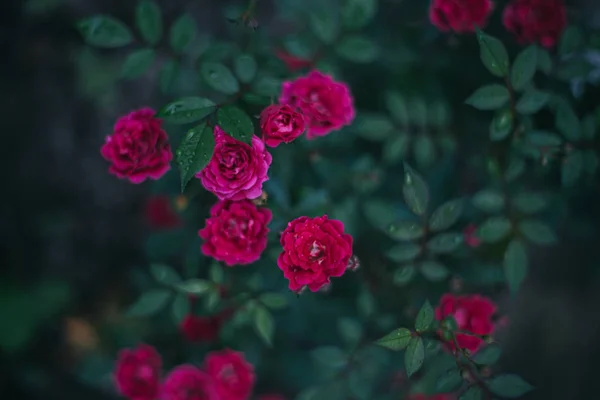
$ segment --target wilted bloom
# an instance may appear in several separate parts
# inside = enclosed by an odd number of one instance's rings
[[[429,16],[431,23],[441,31],[468,32],[473,32],[476,25],[481,28],[485,27],[489,16],[493,10],[493,4],[491,0],[432,0],[429,9]]]
[[[545,47],[550,48],[554,46],[558,40],[567,23],[565,6],[562,0],[512,0],[506,7],[503,14],[503,23],[507,30],[513,33],[519,42],[524,43],[538,43]]]
[[[176,227],[181,225],[182,221],[178,214],[173,209],[170,198],[166,196],[154,196],[147,200],[145,207],[145,214],[148,224],[155,229],[167,229]]]
[[[317,136],[324,136],[331,132],[351,123],[354,119],[355,113],[352,96],[347,85],[341,82],[334,81],[330,76],[315,70],[306,75],[293,81],[284,82],[279,100],[280,104],[287,104],[299,110],[304,117],[307,125],[307,138],[311,139]]]
[[[275,147],[282,143],[290,143],[302,134],[305,129],[305,124],[303,116],[288,105],[283,105],[275,104],[267,107],[263,110],[260,116],[260,124],[262,133],[262,137],[266,145],[271,147]]]
[[[173,369],[165,379],[161,389],[160,400],[222,400],[217,391],[215,380],[211,376],[192,365],[182,365]]]
[[[126,179],[135,184],[139,184],[149,178],[157,180],[169,170],[172,154],[167,135],[161,127],[162,121],[154,117],[155,113],[151,108],[143,108],[120,118],[115,124],[112,135],[106,137],[105,143],[101,149],[102,156],[112,163],[108,171],[119,178]]]
[[[234,200],[253,199],[261,195],[263,183],[268,180],[267,174],[272,158],[266,149],[264,143],[256,136],[252,136],[252,146],[235,139],[223,131],[218,125],[214,127],[215,145],[213,156],[207,166],[196,175],[206,189],[214,194],[221,200]]]
[[[221,351],[209,353],[205,360],[205,368],[208,374],[215,380],[217,387],[217,391],[221,400],[245,400],[249,398],[252,392],[255,380],[254,367],[246,361],[242,353],[227,349]]]
[[[435,314],[436,320],[441,321],[450,316],[454,317],[459,331],[469,332],[473,334],[481,336],[491,334],[494,328],[492,318],[496,310],[496,305],[489,299],[480,295],[473,295],[457,296],[453,294],[444,294],[441,298],[438,306],[435,310]],[[479,337],[457,332],[456,337],[456,341],[461,348],[474,352],[480,348],[485,342]],[[449,341],[445,344],[450,350],[455,350],[455,346],[453,342]]]
[[[210,216],[206,221],[205,227],[199,231],[199,236],[205,241],[201,247],[203,254],[224,262],[229,266],[249,264],[259,259],[267,244],[268,224],[271,220],[272,214],[270,210],[262,207],[258,209],[250,200],[235,201],[226,200],[217,203],[210,209]]]
[[[289,288],[293,291],[298,291],[306,286],[314,293],[330,282],[330,277],[339,277],[345,272],[352,253],[352,237],[344,232],[344,226],[341,221],[330,219],[326,216],[313,218],[300,217],[290,222],[282,234],[280,240],[283,250],[278,259],[278,266],[284,273],[284,277],[289,280]]]
[[[137,348],[120,350],[114,373],[117,388],[120,393],[132,400],[154,400],[157,396],[159,387],[162,362],[161,358],[157,351],[152,347],[141,343]]]

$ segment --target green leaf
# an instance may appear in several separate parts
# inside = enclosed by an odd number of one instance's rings
[[[359,295],[357,299],[357,307],[359,312],[364,318],[368,318],[373,315],[376,311],[376,303],[374,298],[372,294],[367,290],[362,290]]]
[[[452,369],[439,377],[436,383],[436,392],[442,393],[446,393],[453,392],[460,387],[463,382],[463,379],[458,369]]]
[[[204,62],[200,68],[200,73],[203,79],[208,85],[210,88],[223,93],[231,95],[237,93],[239,90],[239,83],[229,68],[222,64],[214,62]]]
[[[392,203],[378,199],[366,200],[363,206],[363,211],[366,218],[375,228],[388,231],[390,223],[395,219],[396,209]]]
[[[535,45],[531,45],[522,51],[516,58],[513,65],[511,73],[511,83],[514,90],[518,91],[523,90],[532,79],[535,73],[537,65],[537,50]]]
[[[411,331],[405,328],[398,328],[383,337],[374,343],[378,345],[395,351],[403,350],[407,347],[412,336]]]
[[[161,38],[163,30],[161,10],[155,1],[149,0],[141,0],[136,7],[135,16],[136,26],[140,32],[143,39],[148,43],[155,46]]]
[[[363,333],[363,329],[361,324],[357,320],[350,318],[340,318],[337,322],[338,331],[340,335],[349,346],[355,346],[359,342],[361,338]]]
[[[320,10],[310,14],[309,19],[309,24],[312,31],[323,43],[330,44],[334,42],[338,36],[340,31],[340,25],[336,15],[325,10]]]
[[[427,248],[432,252],[438,254],[445,254],[450,253],[456,250],[463,242],[463,234],[458,232],[447,232],[445,233],[441,233],[434,236],[427,242]]]
[[[212,285],[206,293],[205,302],[205,306],[207,311],[215,311],[219,303],[221,295],[220,296],[220,291],[216,286]]]
[[[400,286],[404,286],[410,282],[413,278],[416,272],[414,265],[408,265],[398,269],[394,272],[393,279],[393,284]]]
[[[428,300],[426,300],[417,315],[415,323],[415,328],[418,332],[422,332],[427,331],[435,320],[433,307],[431,305]]]
[[[184,191],[188,182],[210,162],[214,151],[215,141],[212,128],[207,125],[203,125],[190,129],[182,141],[177,151],[177,163],[180,169],[181,181],[181,190]]]
[[[133,41],[133,37],[128,27],[120,21],[108,15],[97,15],[81,20],[77,23],[77,27],[87,43],[93,46],[108,48],[115,48],[124,46],[129,44]]]
[[[266,308],[258,305],[254,311],[254,327],[258,335],[263,341],[267,346],[271,347],[274,333],[274,322],[273,318],[271,314]]]
[[[507,107],[497,111],[490,125],[490,139],[493,141],[500,141],[506,138],[510,133],[513,127],[513,116],[510,108]]]
[[[179,54],[184,53],[193,42],[195,40],[197,32],[196,22],[191,15],[186,13],[180,16],[173,24],[170,31],[170,44],[173,51]]]
[[[406,373],[409,378],[421,368],[423,364],[425,355],[425,351],[423,342],[422,338],[418,337],[412,337],[410,340],[406,350],[404,359],[405,363]]]
[[[346,28],[353,29],[358,29],[363,27],[373,20],[377,12],[378,6],[378,0],[345,0],[341,12],[343,24]]]
[[[557,243],[557,238],[555,234],[549,226],[542,222],[537,220],[524,220],[519,223],[519,229],[525,238],[535,244],[542,245],[552,245]]]
[[[338,368],[343,366],[348,362],[348,358],[344,351],[338,347],[332,346],[323,346],[312,350],[310,353],[312,358],[317,362],[323,365],[331,367]]]
[[[403,191],[404,199],[407,205],[415,214],[420,216],[424,215],[427,210],[429,199],[429,193],[427,185],[421,176],[406,163],[404,163],[404,178]]]
[[[257,95],[269,97],[278,97],[281,89],[282,81],[278,79],[271,77],[267,77],[263,76],[258,78],[254,83],[253,81],[252,89]]]
[[[267,307],[271,309],[281,309],[287,307],[288,303],[286,296],[279,293],[272,292],[268,293],[264,293],[259,297],[259,301],[263,303]]]
[[[576,150],[569,154],[564,160],[562,164],[561,171],[561,182],[564,187],[569,187],[575,184],[579,179],[583,171],[584,163],[583,155],[581,151]]]
[[[253,80],[256,75],[257,69],[257,65],[256,61],[252,55],[248,54],[240,54],[234,61],[234,70],[240,81],[244,83],[249,83]]]
[[[527,132],[526,137],[527,142],[535,146],[540,147],[550,147],[557,146],[561,145],[563,141],[561,137],[554,133],[546,131],[538,130]]]
[[[501,347],[496,344],[490,344],[485,347],[477,351],[477,353],[472,357],[475,362],[482,365],[491,365],[496,364],[500,357],[502,353]]]
[[[499,191],[490,189],[486,189],[478,192],[473,196],[472,201],[473,205],[483,211],[489,213],[495,213],[501,211],[504,207],[505,203],[505,199],[503,194]]]
[[[179,274],[171,267],[167,265],[163,264],[152,264],[150,267],[150,271],[152,276],[157,282],[162,283],[166,285],[176,285],[181,282],[181,278]]]
[[[513,239],[509,244],[505,252],[504,259],[504,270],[506,279],[510,290],[513,294],[517,291],[527,274],[528,266],[528,261],[525,247],[519,239]]]
[[[447,268],[442,264],[436,261],[431,260],[427,260],[420,263],[420,271],[423,276],[428,280],[432,282],[437,282],[445,280],[449,276],[449,272]]]
[[[589,62],[584,58],[578,57],[570,58],[560,63],[556,69],[556,77],[562,80],[566,81],[570,81],[574,79],[581,78],[585,78],[590,73],[593,68]]]
[[[186,124],[200,121],[215,111],[216,105],[212,100],[200,97],[186,97],[174,101],[168,104],[158,111],[157,116],[158,117],[168,122],[178,124]]]
[[[168,59],[164,64],[161,69],[159,75],[159,85],[161,90],[163,94],[167,94],[171,92],[171,89],[174,85],[176,81],[180,71],[179,64],[176,60],[172,59]]]
[[[552,59],[549,52],[545,49],[537,47],[537,68],[541,71],[548,75],[551,73],[553,65]]]
[[[575,112],[568,102],[564,101],[565,102],[560,102],[556,110],[555,124],[558,131],[567,139],[571,141],[577,141],[581,139],[582,135],[581,124]]]
[[[564,30],[559,40],[558,47],[558,54],[562,56],[568,55],[583,50],[585,43],[585,39],[583,31],[579,27],[575,26],[570,26]]]
[[[190,304],[187,295],[181,293],[176,295],[171,306],[172,313],[175,323],[178,324],[183,320],[190,310]]]
[[[501,107],[508,102],[510,95],[507,88],[499,84],[491,84],[479,88],[465,100],[465,103],[474,107],[480,110],[493,110]]]
[[[508,75],[509,69],[509,60],[507,50],[500,40],[484,33],[478,28],[476,28],[477,37],[480,47],[480,57],[485,67],[494,75],[500,77],[504,77]]]
[[[435,145],[432,139],[429,135],[425,134],[419,134],[414,140],[414,148],[413,146],[415,161],[417,165],[423,168],[427,168],[431,166],[435,160]]]
[[[546,92],[541,91],[534,88],[528,88],[523,94],[516,104],[516,109],[518,113],[526,115],[530,115],[535,113],[541,110],[545,106],[546,106],[550,98],[550,94]]]
[[[254,126],[251,119],[244,111],[237,107],[233,106],[226,106],[219,108],[217,114],[217,120],[220,127],[227,133],[234,138],[247,144],[251,145],[254,131]]]
[[[432,232],[438,232],[449,228],[457,222],[463,212],[464,204],[463,199],[454,199],[456,200],[451,200],[443,204],[433,212],[429,220],[429,227]]]
[[[395,164],[404,159],[410,147],[410,136],[406,133],[398,133],[388,139],[382,149],[383,153],[383,159],[386,164],[391,165]]]
[[[464,392],[459,398],[459,400],[482,400],[483,398],[483,394],[481,390],[478,386],[472,386]]]
[[[155,313],[161,310],[166,304],[171,297],[172,293],[167,289],[153,289],[143,293],[132,306],[128,309],[127,314],[129,316],[133,316],[137,317],[142,316],[147,316]]]
[[[336,51],[339,56],[349,61],[357,63],[369,63],[375,60],[380,55],[380,50],[376,43],[375,43],[370,39],[364,36],[356,35],[348,35],[343,38],[336,47]]]
[[[387,91],[385,94],[385,103],[388,110],[392,118],[401,125],[405,126],[409,124],[410,120],[408,108],[407,103],[404,97],[397,92],[393,91]]]
[[[512,202],[515,209],[522,213],[527,214],[533,214],[542,211],[547,205],[546,196],[538,193],[523,192],[516,195]]]
[[[390,225],[387,232],[390,237],[396,240],[405,241],[411,241],[419,238],[424,235],[424,228],[418,223],[410,221],[402,221]]]
[[[511,223],[506,217],[502,216],[498,216],[489,218],[482,223],[478,228],[477,232],[477,236],[483,241],[487,243],[495,243],[501,240],[507,236],[510,232],[512,227]]]
[[[121,77],[127,79],[133,79],[138,77],[148,70],[149,67],[151,66],[155,59],[155,50],[147,48],[149,49],[143,49],[137,50],[129,54],[125,60],[122,66],[121,71]]]
[[[361,113],[354,122],[352,128],[357,134],[366,139],[377,141],[382,141],[389,137],[394,128],[392,121],[386,116],[382,114],[372,113]]]
[[[210,267],[209,272],[209,276],[211,281],[218,284],[223,283],[224,279],[224,272],[218,262],[213,262]]]
[[[410,261],[416,258],[420,254],[421,250],[421,246],[412,242],[407,244],[402,244],[396,245],[386,252],[386,256],[393,261],[398,262],[403,262]]]
[[[212,286],[208,281],[200,279],[192,279],[182,282],[176,286],[177,289],[188,294],[201,295],[207,292]]]
[[[506,398],[518,398],[533,390],[534,388],[520,377],[514,374],[507,374],[501,375],[492,378],[487,381],[488,387],[494,394]]]

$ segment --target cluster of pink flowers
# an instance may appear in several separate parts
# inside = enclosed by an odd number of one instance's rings
[[[562,0],[513,0],[505,7],[502,18],[505,28],[516,36],[517,40],[521,43],[538,43],[543,46],[549,48],[554,46],[567,24],[565,6]],[[494,8],[491,0],[432,0],[429,11],[430,22],[441,31],[468,32],[473,32],[476,25],[482,28],[486,26],[488,19]]]
[[[118,391],[124,396],[132,400],[245,400],[250,398],[255,381],[254,367],[246,361],[242,353],[236,352],[228,349],[209,353],[206,357],[202,368],[190,364],[180,365],[174,368],[163,378],[162,373],[162,360],[160,355],[152,346],[141,344],[137,348],[121,350],[115,367],[114,376]]]

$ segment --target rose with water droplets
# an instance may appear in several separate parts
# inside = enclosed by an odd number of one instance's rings
[[[148,345],[140,344],[137,348],[120,350],[114,373],[117,388],[120,393],[132,400],[154,400],[158,394],[162,361],[160,356],[154,348]]]
[[[255,380],[254,367],[246,361],[242,353],[227,349],[221,351],[209,353],[205,360],[205,371],[216,381],[217,391],[221,400],[245,400],[249,398],[252,392]]]
[[[161,389],[160,400],[222,400],[218,393],[215,380],[208,374],[192,365],[181,365],[172,370],[165,379]]]
[[[429,9],[429,16],[431,23],[441,31],[453,31],[458,33],[465,32],[474,32],[475,25],[483,29],[487,24],[487,20],[493,9],[493,3],[489,0],[432,0]]]
[[[290,143],[302,134],[305,129],[305,124],[303,116],[299,113],[295,111],[288,105],[270,105],[263,110],[260,116],[260,124],[262,133],[262,137],[266,145],[272,147],[276,147],[281,143]]]
[[[170,163],[173,157],[166,132],[161,127],[163,121],[154,117],[155,113],[151,108],[143,108],[120,118],[115,124],[112,135],[106,137],[105,142],[101,149],[102,156],[112,163],[108,171],[122,179],[128,179],[131,183],[138,184],[149,178],[156,180],[163,176],[170,168]]]
[[[554,47],[567,24],[565,5],[562,0],[513,0],[506,7],[503,14],[503,23],[507,30],[513,33],[519,42],[525,44],[534,43],[538,43],[547,48]]]
[[[311,291],[315,292],[330,283],[330,278],[342,276],[346,270],[352,253],[352,237],[344,232],[344,226],[341,221],[330,219],[326,216],[313,218],[300,217],[290,222],[282,234],[280,240],[283,250],[278,259],[278,266],[283,272],[285,278],[289,280],[289,288],[293,291],[299,291],[307,286]]]

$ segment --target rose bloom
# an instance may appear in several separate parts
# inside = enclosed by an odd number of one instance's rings
[[[436,320],[441,321],[449,316],[453,316],[458,326],[458,330],[473,333],[477,335],[490,335],[494,329],[492,317],[496,311],[496,305],[489,299],[480,295],[475,295],[457,296],[453,294],[444,294],[441,298],[438,306],[435,310],[435,314]],[[472,352],[478,350],[485,342],[478,337],[465,334],[457,333],[456,339],[459,346]],[[451,342],[446,342],[447,347],[451,350],[455,350],[455,345]]]
[[[227,349],[217,352],[210,353],[206,356],[205,363],[205,369],[210,376],[215,380],[217,387],[217,391],[221,400],[245,400],[249,398],[252,392],[255,380],[254,367],[246,361],[243,354],[232,350]]]
[[[158,394],[162,361],[160,356],[154,348],[148,345],[140,344],[134,349],[125,349],[120,351],[115,368],[114,375],[118,391],[123,395],[133,400],[154,400]]]
[[[272,147],[276,147],[281,143],[290,143],[302,134],[305,129],[305,124],[303,116],[299,113],[295,111],[288,105],[281,105],[276,104],[266,107],[262,112],[260,118],[260,123],[263,139],[266,145]]]
[[[203,317],[189,314],[180,322],[180,329],[186,339],[190,342],[211,342],[215,340],[219,332],[222,325],[222,320],[217,316],[205,316]]]
[[[178,214],[173,209],[171,205],[171,200],[166,196],[153,196],[147,200],[145,207],[145,216],[148,223],[152,228],[159,229],[167,229],[180,226],[182,222]]]
[[[101,149],[101,153],[104,158],[112,163],[108,171],[121,179],[129,179],[133,184],[138,184],[149,178],[156,180],[165,174],[170,168],[170,162],[173,157],[166,132],[161,127],[162,121],[154,117],[155,112],[149,108],[143,108],[120,118],[115,124],[113,134],[106,137],[105,143]]]
[[[324,136],[331,132],[351,123],[354,119],[355,113],[352,96],[347,85],[341,82],[334,81],[331,76],[323,74],[315,69],[307,75],[292,81],[283,82],[282,91],[278,103],[287,104],[298,109],[304,117],[307,125],[307,138],[311,139],[317,136]]]
[[[345,271],[352,253],[352,237],[344,232],[344,226],[341,221],[330,219],[326,216],[313,218],[300,217],[290,222],[282,234],[280,240],[283,250],[278,259],[278,266],[284,273],[284,277],[289,280],[289,288],[293,291],[301,291],[306,285],[311,291],[315,292],[330,283],[330,277],[340,277]]]
[[[238,264],[245,265],[257,261],[266,247],[267,243],[268,224],[271,220],[272,214],[270,210],[262,207],[258,208],[249,200],[235,202],[228,200],[219,202],[212,207],[204,228],[197,233],[205,241],[201,248],[203,254],[224,262],[230,266]]]
[[[160,400],[222,400],[219,396],[216,390],[216,383],[211,376],[192,365],[180,365],[172,370],[165,379],[161,389]]]
[[[268,180],[267,172],[273,158],[266,150],[264,143],[256,136],[252,136],[252,146],[237,140],[225,133],[219,126],[215,126],[214,133],[216,142],[213,155],[207,166],[196,175],[207,190],[213,193],[221,200],[234,200],[253,199],[261,196],[263,183]]]
[[[481,28],[487,26],[487,20],[493,9],[493,3],[489,0],[432,0],[429,10],[429,16],[431,23],[441,31],[447,32],[451,30],[458,33],[463,32],[473,32],[475,24]]]
[[[506,29],[514,34],[520,43],[527,44],[536,42],[547,48],[554,47],[567,23],[565,6],[562,0],[513,0],[506,7],[503,14],[503,23]]]
[[[464,241],[468,246],[474,248],[478,247],[481,243],[481,239],[476,235],[477,230],[477,226],[473,224],[469,224],[463,231],[463,235]]]

